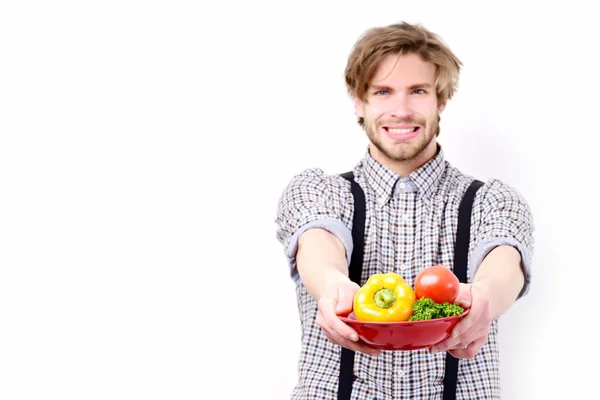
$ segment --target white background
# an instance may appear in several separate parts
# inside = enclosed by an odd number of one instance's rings
[[[597,317],[597,199],[591,191],[597,187],[598,26],[590,3],[570,1],[555,5],[528,3],[403,2],[317,3],[198,2],[197,1],[3,2],[0,8],[0,399],[287,399],[295,381],[300,334],[293,286],[275,232],[274,218],[279,195],[290,178],[305,168],[317,166],[332,174],[347,171],[363,156],[367,139],[357,125],[343,85],[343,69],[352,44],[367,27],[401,21],[421,23],[440,34],[464,63],[459,91],[442,116],[440,141],[448,161],[477,178],[501,177],[522,192],[533,208],[537,228],[532,290],[501,319],[503,399],[547,399],[551,395],[581,398],[595,387],[599,352],[595,334],[587,325]]]

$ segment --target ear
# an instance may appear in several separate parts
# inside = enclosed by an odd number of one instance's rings
[[[445,108],[447,104],[447,101],[443,101],[445,102],[439,104],[438,107],[438,114],[441,114]]]
[[[352,100],[354,105],[355,113],[358,117],[363,118],[364,118],[364,104],[361,100],[354,96],[353,95]]]

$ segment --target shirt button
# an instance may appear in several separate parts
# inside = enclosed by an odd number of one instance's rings
[[[403,189],[406,187],[405,182],[404,184],[403,182],[399,184],[399,186],[402,190]]]
[[[380,205],[384,205],[386,202],[386,198],[382,196],[383,197],[379,197],[378,200],[378,204]]]
[[[402,216],[402,220],[406,221],[409,218],[407,214],[403,214]]]
[[[409,267],[406,265],[401,265],[400,269],[403,271],[407,270]]]
[[[401,369],[397,371],[397,374],[399,377],[403,377],[405,374],[405,372]]]

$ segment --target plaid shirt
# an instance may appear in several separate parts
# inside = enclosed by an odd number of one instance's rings
[[[355,179],[365,192],[366,202],[365,241],[362,282],[374,273],[395,272],[400,274],[411,287],[417,274],[423,268],[437,264],[453,268],[454,246],[459,204],[472,178],[462,173],[445,161],[441,147],[436,156],[408,177],[402,178],[370,157],[368,149],[365,156],[354,168]],[[283,192],[277,211],[277,238],[283,245],[296,286],[298,308],[302,330],[301,352],[299,362],[299,380],[292,393],[292,399],[337,399],[341,347],[328,340],[316,323],[317,305],[300,280],[296,269],[295,258],[299,236],[307,229],[318,227],[334,233],[344,243],[348,262],[353,249],[352,234],[353,199],[349,182],[337,175],[326,175],[322,170],[313,168],[296,175]],[[533,229],[532,216],[528,205],[518,192],[497,179],[491,179],[479,190],[473,205],[468,275],[471,282],[480,262],[494,247],[504,244],[516,247],[522,255],[525,285],[519,297],[528,292],[530,280],[530,260],[533,250]],[[412,351],[382,351],[379,358],[356,352],[354,371],[356,376],[353,389],[352,399],[442,399],[446,352],[430,355],[427,349]],[[474,358],[460,360],[457,387],[457,399],[497,399],[500,395],[498,352],[498,321],[493,319],[487,342]]]

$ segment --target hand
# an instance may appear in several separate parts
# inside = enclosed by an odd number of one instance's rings
[[[334,288],[324,296],[319,299],[318,304],[318,314],[316,320],[317,323],[325,334],[332,342],[348,349],[364,353],[369,355],[376,356],[380,355],[380,350],[372,347],[360,341],[356,331],[340,320],[338,315],[352,311],[353,305],[354,297],[359,288],[357,284],[353,282],[346,282]]]
[[[484,288],[475,284],[465,284],[461,283],[460,290],[456,300],[464,308],[470,308],[469,313],[456,325],[452,331],[451,337],[438,344],[430,349],[430,353],[434,354],[440,351],[447,351],[457,358],[473,358],[480,350],[487,340],[492,318],[489,303],[489,298]]]

